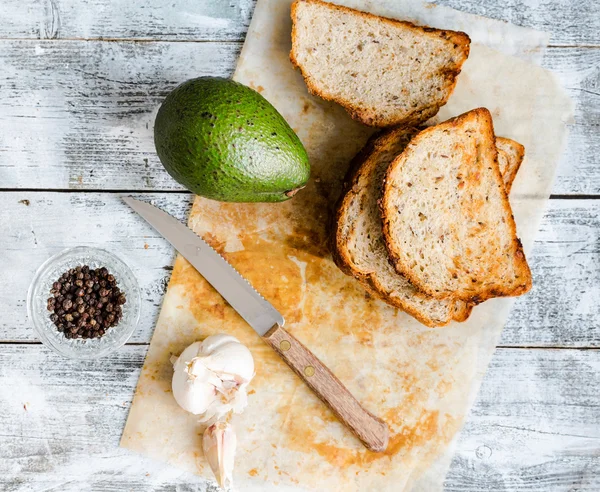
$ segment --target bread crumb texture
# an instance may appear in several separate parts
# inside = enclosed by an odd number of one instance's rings
[[[408,22],[385,18],[318,0],[297,0],[292,6],[292,42],[291,61],[300,68],[310,92],[327,100],[335,101],[344,107],[352,117],[368,125],[379,127],[398,125],[416,125],[435,115],[451,94],[462,66],[469,54],[470,39],[465,33],[418,26]]]
[[[412,139],[404,152],[394,160],[387,170],[381,207],[385,244],[396,270],[407,278],[419,289],[434,297],[441,298],[453,297],[476,304],[492,297],[521,295],[531,289],[531,275],[519,240],[516,235],[516,227],[499,167],[492,120],[488,109],[479,108],[425,130]]]

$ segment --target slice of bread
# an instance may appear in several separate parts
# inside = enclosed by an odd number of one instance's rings
[[[474,303],[478,303],[492,297],[521,295],[531,289],[531,274],[520,242],[516,235],[516,227],[499,168],[492,119],[488,109],[479,108],[420,132],[388,167],[381,204],[385,245],[396,270],[407,278],[418,289],[436,298],[455,298]]]
[[[293,20],[291,62],[300,69],[310,92],[327,100],[335,101],[344,107],[353,118],[371,126],[416,125],[435,115],[453,91],[457,77],[469,53],[470,39],[465,33],[421,27],[408,22],[385,18],[318,0],[297,0],[292,4],[291,16]]]
[[[378,202],[381,197],[384,176],[388,166],[396,156],[402,152],[413,136],[421,130],[414,128],[392,128],[371,138],[367,144],[353,160],[346,181],[345,191],[338,203],[331,232],[331,248],[334,261],[343,272],[358,279],[367,290],[389,304],[405,311],[427,326],[433,327],[447,325],[451,320],[465,321],[469,316],[473,306],[463,301],[450,299],[442,300],[436,299],[418,290],[404,277],[397,273],[391,265],[383,240],[382,223],[379,211]],[[506,139],[502,139],[506,141],[506,149],[510,150],[510,142],[521,147],[519,143]],[[512,155],[505,158],[511,162]]]
[[[513,140],[502,137],[496,137],[496,146],[498,150],[498,160],[499,168],[503,178],[504,184],[507,194],[510,194],[512,184],[516,176],[525,155],[525,149],[523,145]]]
[[[389,130],[380,135],[372,138],[352,162],[347,189],[337,206],[332,233],[332,254],[335,262],[342,271],[357,278],[365,288],[390,304],[400,308],[428,326],[442,326],[450,322],[455,316],[464,317],[464,314],[458,314],[457,309],[466,309],[467,305],[463,303],[459,305],[453,300],[439,300],[425,294],[414,288],[410,282],[396,272],[390,263],[383,240],[381,217],[379,213],[378,201],[381,196],[383,179],[389,163],[404,149],[411,139],[419,130],[415,128]]]

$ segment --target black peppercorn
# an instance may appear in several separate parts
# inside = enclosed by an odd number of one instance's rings
[[[126,301],[125,294],[118,288],[116,278],[105,268],[91,269],[86,265],[70,269],[61,275],[57,281],[53,283],[50,292],[51,296],[47,300],[47,309],[51,312],[50,319],[59,332],[63,332],[65,337],[70,339],[85,338],[95,338],[103,336],[107,329],[118,324],[122,317],[122,306]]]

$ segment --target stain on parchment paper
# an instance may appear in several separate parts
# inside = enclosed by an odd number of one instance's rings
[[[233,418],[239,434],[238,466],[247,470],[262,470],[255,475],[246,473],[246,478],[288,485],[302,475],[302,485],[319,486],[318,478],[338,482],[341,474],[345,483],[353,487],[357,476],[376,473],[381,477],[392,477],[399,463],[413,468],[440,445],[448,442],[456,430],[459,420],[449,413],[430,406],[431,397],[446,399],[461,386],[440,376],[461,366],[461,350],[453,351],[444,331],[426,329],[395,309],[367,295],[357,282],[341,273],[333,263],[327,247],[328,200],[310,186],[307,192],[284,204],[224,204],[197,198],[188,222],[285,316],[287,329],[304,343],[330,367],[367,408],[386,419],[391,431],[390,445],[385,453],[374,453],[365,449],[356,439],[310,391],[185,259],[177,258],[169,287],[169,294],[177,293],[178,302],[171,302],[172,311],[184,311],[185,319],[169,323],[169,335],[161,338],[161,349],[151,366],[144,369],[140,385],[152,384],[166,395],[171,371],[168,359],[171,354],[179,354],[187,344],[214,333],[227,332],[235,336],[250,348],[255,359],[256,375],[251,385],[253,394],[246,412]],[[196,469],[203,458],[196,455],[198,448],[191,443],[187,452]],[[268,452],[259,443],[264,441],[277,446]],[[271,464],[265,469],[264,459]]]
[[[294,478],[303,490],[402,490],[447,449],[447,445],[459,427],[469,405],[473,382],[479,379],[507,311],[506,304],[497,309],[478,308],[468,322],[435,330],[425,328],[408,316],[365,293],[358,283],[335,268],[327,247],[330,212],[339,194],[350,160],[374,131],[350,119],[342,107],[311,97],[299,73],[290,65],[289,1],[258,1],[255,14],[234,78],[262,89],[261,94],[272,103],[298,134],[308,152],[312,168],[311,181],[290,201],[278,204],[225,204],[196,198],[188,224],[228,259],[286,318],[286,328],[328,366],[369,411],[385,419],[390,426],[391,442],[385,453],[370,453],[183,258],[177,260],[123,437],[123,445],[196,473],[207,474],[197,466],[202,460],[196,422],[177,407],[170,393],[170,354],[179,354],[188,344],[217,332],[229,332],[251,348],[257,371],[246,411],[232,419],[239,435],[235,479],[240,490],[278,490],[295,487]],[[500,98],[506,106],[516,93],[481,69],[482,82],[472,83],[475,72],[464,66],[462,97],[442,108],[452,116],[472,108],[475,94],[478,104]],[[508,74],[517,61],[480,51],[478,67],[494,61]],[[510,128],[522,113],[521,103],[511,114],[504,113],[493,123]],[[490,94],[491,87],[501,87],[502,94]],[[473,49],[470,60],[477,59],[477,49]],[[528,66],[523,78],[533,69]]]
[[[339,195],[350,160],[372,132],[347,118],[334,128],[322,121],[302,125],[313,170],[309,185],[288,202],[273,204],[231,204],[196,198],[187,224],[230,262],[251,284],[285,316],[287,329],[324,361],[366,408],[385,419],[391,429],[390,445],[385,453],[370,453],[334,416],[184,258],[177,259],[132,410],[123,444],[205,476],[198,466],[203,460],[199,441],[190,437],[182,440],[180,435],[198,427],[196,422],[180,412],[168,391],[171,375],[170,354],[178,354],[191,342],[222,331],[233,335],[249,347],[255,359],[256,375],[250,386],[255,391],[245,412],[232,418],[238,434],[237,469],[258,471],[257,475],[243,473],[237,484],[292,486],[300,476],[303,488],[341,487],[345,491],[382,488],[394,483],[401,489],[414,469],[434,457],[439,447],[447,443],[458,427],[460,410],[445,402],[454,400],[457,392],[467,391],[473,366],[467,341],[471,332],[463,327],[429,330],[403,313],[370,296],[355,280],[343,274],[333,263],[328,247],[330,212]],[[331,109],[317,105],[304,116],[321,115]],[[143,401],[151,405],[153,416],[150,422]],[[441,375],[453,374],[452,381]]]

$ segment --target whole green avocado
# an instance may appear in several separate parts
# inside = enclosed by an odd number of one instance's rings
[[[306,184],[310,175],[310,167],[306,151],[298,137],[280,114],[262,95],[248,87],[231,80],[217,77],[199,77],[185,82],[177,87],[166,97],[159,110],[155,121],[154,136],[157,153],[167,172],[176,180],[194,193],[214,200],[234,202],[279,202],[289,199]]]

